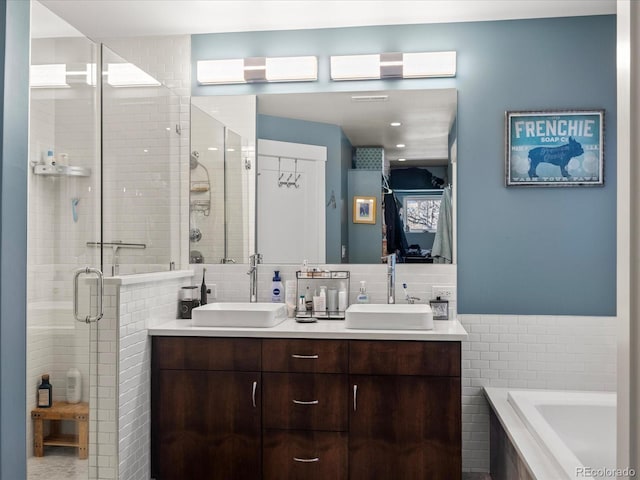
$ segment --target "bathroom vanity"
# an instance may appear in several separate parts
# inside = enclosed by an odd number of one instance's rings
[[[397,478],[408,479],[454,480],[461,478],[461,341],[467,335],[457,321],[439,322],[431,331],[345,330],[343,321],[301,325],[289,320],[270,329],[197,328],[189,326],[190,322],[174,321],[152,330],[152,478],[166,480],[190,478],[215,479],[348,479],[361,480]]]

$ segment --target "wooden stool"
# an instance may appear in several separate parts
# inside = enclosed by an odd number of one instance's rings
[[[51,408],[36,408],[32,410],[31,416],[34,421],[34,456],[39,457],[44,456],[44,445],[57,446],[67,446],[78,447],[79,459],[86,459],[88,456],[88,430],[89,408],[88,403],[84,402],[74,404],[70,404],[66,402],[54,402]],[[77,425],[77,434],[64,434],[60,433],[60,420],[65,420],[74,421]],[[50,420],[50,432],[48,436],[44,437],[44,420]]]

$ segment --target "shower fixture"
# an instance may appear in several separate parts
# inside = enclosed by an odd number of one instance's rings
[[[205,216],[209,216],[211,204],[211,186],[209,172],[202,162],[199,161],[200,154],[197,150],[193,150],[190,155],[190,168],[193,172],[200,167],[203,169],[206,175],[206,180],[194,180],[192,171],[190,185],[190,204],[192,212],[202,212]]]

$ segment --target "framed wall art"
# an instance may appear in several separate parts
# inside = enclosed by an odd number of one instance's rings
[[[567,110],[565,111],[507,111],[505,115],[505,131],[506,145],[505,160],[506,186],[604,186],[604,110]]]
[[[353,196],[353,223],[370,224],[376,224],[376,197],[362,196]]]

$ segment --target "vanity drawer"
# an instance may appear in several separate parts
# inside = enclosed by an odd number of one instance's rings
[[[282,339],[264,339],[262,345],[263,371],[282,372],[323,373],[346,373],[348,363],[348,342],[340,340],[308,340],[298,339],[294,340]]]
[[[348,380],[347,375],[330,374],[263,373],[263,424],[265,428],[276,428],[296,430],[311,430],[346,431],[348,424]]]
[[[358,341],[352,340],[349,347],[349,371],[353,374],[393,375],[448,376],[460,377],[461,342],[433,341]]]
[[[153,367],[158,369],[209,370],[261,371],[261,339],[231,338],[177,337],[153,337]]]
[[[295,432],[268,430],[263,433],[263,480],[324,480],[329,479],[346,480],[348,475],[347,463],[348,455],[348,449],[347,434],[342,432]]]

